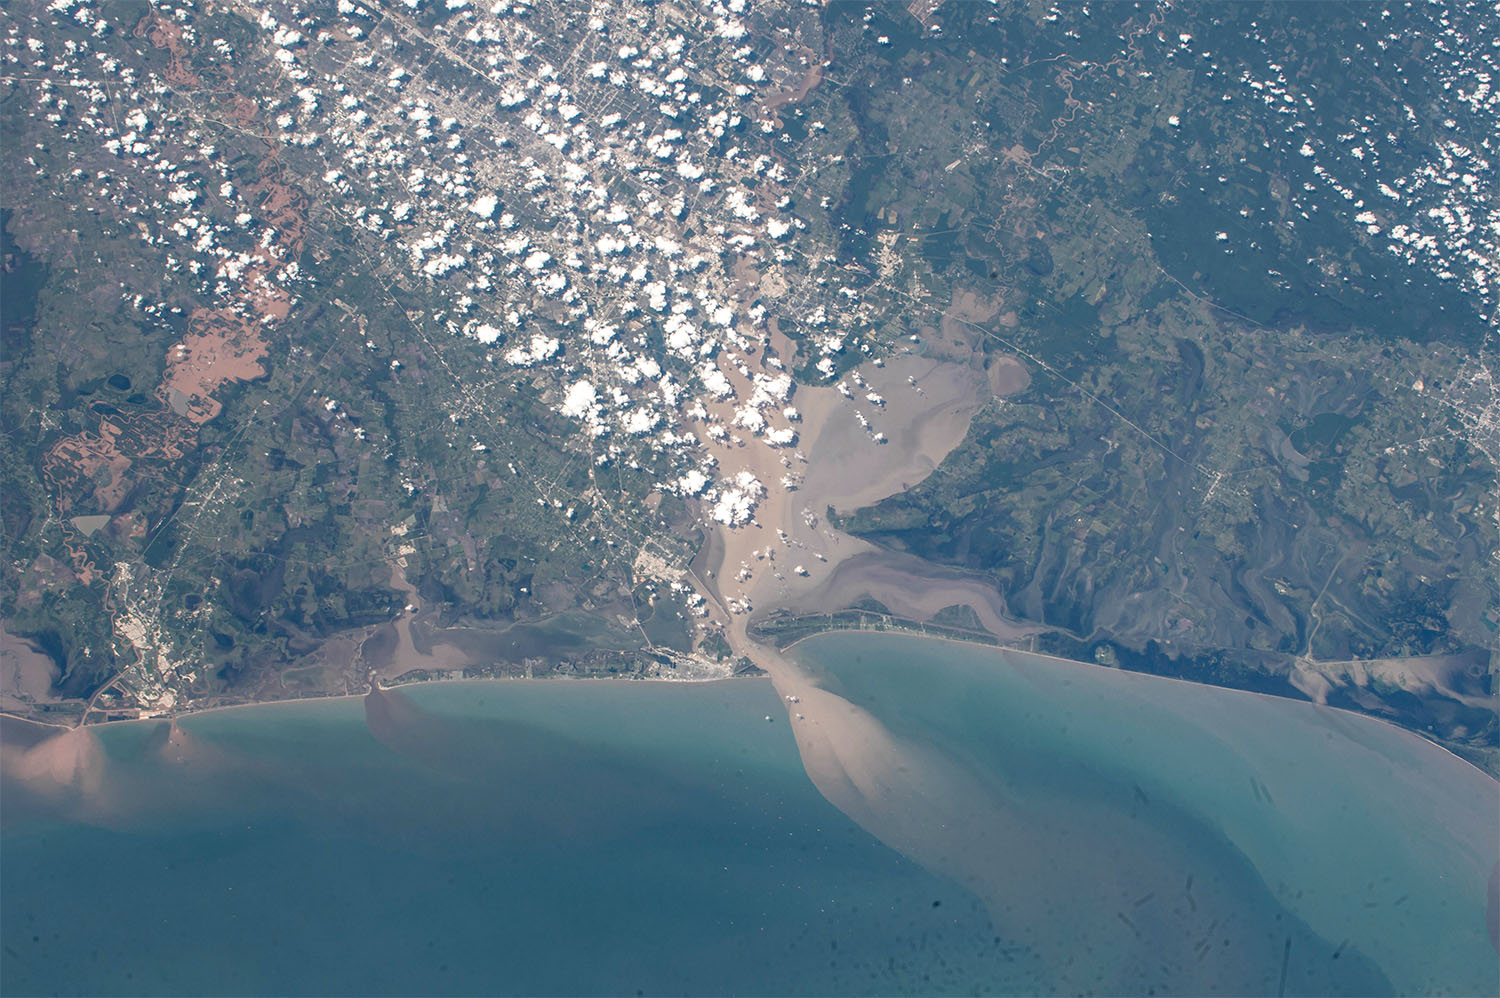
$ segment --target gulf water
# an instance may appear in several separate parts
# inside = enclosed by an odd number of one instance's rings
[[[699,684],[584,682],[440,684],[376,698],[265,706],[188,717],[174,748],[163,725],[121,725],[99,731],[107,757],[101,789],[84,799],[42,800],[8,784],[0,879],[3,993],[526,994],[959,992],[992,987],[1010,964],[976,898],[883,846],[822,799],[805,775],[779,699],[766,680]]]
[[[1500,784],[1419,736],[1369,718],[1298,702],[1005,651],[905,635],[847,632],[818,635],[793,651],[819,683],[875,717],[939,786],[959,773],[979,788],[972,811],[987,828],[966,831],[963,842],[982,841],[955,873],[987,894],[998,936],[1043,955],[1048,989],[1079,993],[1497,994],[1500,962],[1493,939],[1500,840]]]
[[[769,683],[510,682],[431,684],[368,698],[265,706],[186,717],[173,733],[163,723],[109,726],[96,732],[104,756],[91,791],[41,794],[10,779],[0,792],[0,991],[26,993],[609,993],[1435,993],[1494,994],[1498,965],[1486,928],[1486,881],[1496,860],[1496,783],[1417,738],[1374,722],[1300,705],[936,641],[887,635],[829,634],[801,643],[794,653],[807,669],[933,765],[964,771],[981,786],[992,834],[965,873],[890,848],[823,799],[804,772],[786,711]]]

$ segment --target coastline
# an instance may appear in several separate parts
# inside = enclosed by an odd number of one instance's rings
[[[1055,665],[1079,666],[1129,677],[1139,677],[1134,682],[1158,680],[1194,688],[1215,690],[1255,698],[1304,705],[1317,711],[1332,711],[1344,716],[1367,720],[1416,738],[1481,773],[1492,781],[1500,783],[1500,779],[1431,737],[1382,717],[1342,707],[1284,695],[1196,681],[1179,677],[1146,673],[1004,645],[992,645],[956,637],[897,629],[882,630],[828,629],[800,637],[780,650],[784,653],[809,640],[830,634],[843,633],[937,641],[1000,654],[1018,654],[1046,661]]]
[[[9,711],[0,711],[0,723],[12,721],[34,726],[52,728],[59,734],[85,729],[91,730],[112,726],[154,723],[173,723],[189,718],[220,712],[281,705],[352,700],[362,700],[373,692],[390,692],[412,687],[431,685],[525,683],[530,684],[607,683],[657,683],[677,685],[691,685],[764,680],[769,678],[764,673],[678,679],[661,676],[625,677],[621,676],[502,676],[423,679],[379,685],[364,693],[323,694],[191,708],[167,714],[91,722],[87,724],[66,726],[25,717]]]
[[[189,717],[259,707],[364,699],[374,692],[387,692],[428,685],[485,684],[656,683],[690,685],[766,680],[778,685],[771,669],[763,668],[764,657],[773,657],[778,665],[786,665],[785,656],[810,639],[841,633],[888,636],[943,642],[996,653],[1015,653],[1062,666],[1076,666],[1184,685],[1190,687],[1204,687],[1256,698],[1299,704],[1352,717],[1363,718],[1415,736],[1499,783],[1500,778],[1425,733],[1371,713],[1294,696],[1144,672],[1038,651],[1008,643],[990,632],[975,632],[972,638],[953,633],[944,624],[929,630],[926,622],[891,614],[880,614],[890,626],[873,628],[824,626],[797,637],[783,646],[765,643],[747,634],[748,655],[761,668],[761,672],[696,678],[674,678],[666,676],[521,676],[433,677],[383,682],[361,693],[324,694],[193,707],[166,714],[65,725],[0,709],[0,729],[16,724],[47,731],[38,741],[83,729],[155,723],[174,724]],[[752,627],[766,618],[757,615],[748,622]],[[7,748],[17,743],[11,739],[0,738]]]
[[[756,438],[708,444],[724,471],[754,474],[765,488],[751,521],[735,526],[712,523],[686,575],[722,626],[732,655],[751,661],[760,672],[682,677],[663,675],[454,676],[438,662],[387,680],[372,671],[369,690],[183,707],[148,716],[90,721],[88,710],[71,725],[0,710],[0,719],[45,727],[58,734],[105,725],[179,720],[204,713],[268,705],[340,700],[430,683],[563,682],[589,680],[697,683],[768,677],[781,695],[791,720],[803,720],[791,706],[810,684],[800,668],[783,656],[809,638],[832,632],[894,633],[1025,654],[1060,665],[1074,664],[1299,703],[1369,718],[1416,735],[1492,778],[1497,776],[1420,730],[1368,712],[1291,695],[1137,671],[1020,647],[1018,643],[1049,628],[1009,617],[1003,599],[981,577],[879,549],[840,530],[813,511],[852,510],[912,487],[927,477],[964,438],[979,407],[1024,386],[1024,378],[994,385],[964,350],[966,326],[960,318],[987,315],[994,305],[962,292],[940,316],[941,334],[921,349],[850,369],[846,380],[881,399],[865,421],[845,384],[795,387],[801,449],[775,448]],[[772,378],[781,372],[768,358],[795,353],[792,343],[777,335],[770,351],[750,356],[750,368],[723,372],[742,394],[754,391],[755,377]],[[825,624],[810,620],[807,631],[782,646],[774,634],[758,633],[782,611],[796,618],[828,614]],[[970,608],[980,628],[931,623],[936,613],[957,606]],[[866,612],[884,620],[886,627],[837,626],[835,616]],[[861,610],[857,604],[869,597],[883,604],[887,612]],[[728,408],[716,415],[732,423]],[[1024,364],[1010,361],[1024,377]]]

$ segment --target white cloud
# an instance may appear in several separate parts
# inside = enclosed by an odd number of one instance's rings
[[[597,393],[593,385],[585,380],[577,380],[567,390],[561,410],[563,414],[574,418],[583,419],[591,415],[597,402]]]

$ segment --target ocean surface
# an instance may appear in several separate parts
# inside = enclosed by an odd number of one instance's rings
[[[982,842],[953,873],[986,894],[999,937],[1043,955],[1050,990],[1104,993],[1496,994],[1500,989],[1500,958],[1493,940],[1500,841],[1500,783],[1418,736],[1373,719],[1315,705],[1024,654],[905,635],[844,632],[819,635],[796,646],[794,654],[822,685],[875,717],[911,754],[931,785],[969,785],[976,825],[959,843]],[[934,854],[946,843],[934,833]]]
[[[48,801],[7,784],[0,858],[0,993],[431,994],[814,993],[968,991],[1003,979],[1014,958],[997,944],[978,899],[882,845],[825,801],[807,779],[779,699],[766,680],[695,684],[569,681],[432,684],[374,698],[262,706],[186,717],[173,744],[163,723],[103,728],[102,790],[90,796]]]
[[[829,634],[801,643],[795,654],[829,688],[878,719],[920,766],[968,773],[982,849],[965,853],[966,871],[930,861],[919,846],[901,854],[826,802],[805,774],[784,706],[766,680],[689,684],[572,681],[431,684],[365,698],[264,706],[99,729],[90,789],[43,793],[10,777],[0,789],[0,990],[4,993],[399,993],[1034,993],[1058,990],[1223,993],[1494,993],[1498,962],[1486,932],[1486,883],[1496,859],[1497,784],[1415,737],[1365,719],[1285,702],[949,643],[888,635]]]

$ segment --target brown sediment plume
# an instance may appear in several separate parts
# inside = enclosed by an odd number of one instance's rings
[[[1013,641],[1041,629],[1009,619],[1002,595],[984,578],[879,549],[840,530],[826,519],[828,509],[847,514],[919,484],[963,441],[973,417],[990,390],[983,373],[966,364],[907,354],[859,370],[865,386],[847,400],[833,387],[798,389],[795,400],[801,410],[805,460],[791,469],[804,475],[798,488],[781,484],[782,454],[755,443],[742,447],[710,444],[723,475],[750,469],[767,489],[752,524],[715,530],[694,568],[716,600],[731,648],[759,663],[760,650],[749,638],[749,623],[783,609],[798,613],[836,611],[872,596],[898,615],[924,621],[947,606],[968,605],[986,630],[1001,641]],[[874,414],[870,419],[887,437],[878,443],[854,414],[860,405]],[[729,613],[730,607],[747,605],[751,612]],[[871,404],[866,393],[872,393],[883,401]]]
[[[817,685],[796,662],[762,646],[754,659],[769,673],[778,692],[791,705],[792,728],[807,775],[825,798],[883,843],[932,872],[971,890],[985,905],[998,932],[1030,948],[1055,974],[1064,975],[1074,937],[1058,938],[1043,922],[1035,930],[1016,906],[1017,899],[1033,899],[1072,887],[1102,890],[1097,878],[1108,879],[1108,869],[1059,876],[1069,866],[1068,845],[1055,841],[1050,851],[1028,816],[1006,801],[1001,793],[931,747],[897,738],[866,710]]]
[[[951,605],[969,605],[985,628],[1001,640],[1012,640],[1037,629],[1007,619],[1003,597],[982,579],[882,551],[828,523],[827,512],[849,513],[920,484],[965,439],[974,415],[999,389],[1015,391],[1026,372],[1007,363],[1004,377],[980,370],[976,325],[997,313],[1000,303],[959,292],[941,319],[940,357],[903,351],[879,364],[864,364],[837,386],[798,386],[793,401],[801,413],[799,450],[794,456],[752,440],[741,446],[732,440],[707,443],[724,478],[749,470],[766,490],[749,525],[715,528],[694,567],[733,648],[774,675],[787,669],[772,653],[749,638],[749,623],[782,609],[798,612],[840,610],[868,594],[901,615],[924,619]],[[748,373],[730,366],[723,373],[742,398],[751,392]],[[762,366],[765,354],[745,358],[747,365]]]
[[[848,513],[918,484],[962,441],[983,399],[983,375],[966,365],[908,354],[859,369],[866,386],[847,400],[834,387],[798,388],[794,401],[801,413],[802,460],[783,465],[786,453],[753,441],[744,446],[708,444],[724,477],[748,469],[766,488],[751,525],[715,530],[720,560],[703,568],[721,608],[733,600],[749,601],[758,617],[779,607],[797,608],[832,577],[840,563],[856,558],[878,558],[877,548],[836,528],[824,519],[827,509]],[[864,409],[873,427],[886,435],[880,443],[855,414]],[[744,628],[742,614],[729,624],[731,646]],[[786,474],[803,477],[799,485],[787,485],[783,480]],[[969,593],[935,608],[976,599]],[[883,401],[872,404],[866,395],[874,394]],[[738,651],[754,657],[748,646]]]
[[[416,723],[424,718],[424,713],[412,703],[409,697],[397,690],[384,689],[376,684],[362,699],[365,709],[367,725],[378,740],[385,740],[382,735],[394,731],[397,727]]]
[[[867,597],[878,601],[897,616],[925,622],[940,611],[953,606],[969,606],[985,631],[1002,641],[1018,640],[1041,630],[1039,626],[1013,621],[1005,616],[1006,608],[1000,593],[980,576],[927,563],[914,556],[882,552],[859,553],[837,564],[822,584],[798,601],[799,613],[833,612],[850,606]]]
[[[9,775],[37,792],[57,793],[69,790],[93,795],[102,788],[105,756],[94,732],[85,726],[60,731],[23,748],[6,743],[0,757],[0,763]]]
[[[451,760],[444,758],[441,748],[446,732],[443,724],[413,702],[410,697],[398,690],[383,689],[376,685],[363,698],[367,728],[373,738],[398,754],[441,770],[447,769]]]
[[[1252,980],[1258,952],[1215,953],[1215,960],[1201,961],[1202,926],[1212,920],[1226,937],[1249,938],[1253,919],[1236,892],[1208,879],[1198,885],[1190,902],[1181,893],[1184,843],[1147,821],[1082,802],[1043,798],[1014,788],[1005,773],[983,772],[937,745],[899,736],[863,708],[818,685],[794,658],[760,647],[756,657],[791,708],[793,729],[806,773],[824,797],[880,841],[925,868],[970,890],[986,907],[998,938],[1031,951],[1046,969],[1053,991],[1099,990],[1098,968],[1084,954],[1094,950],[1115,953],[1111,967],[1114,981],[1157,980],[1174,990],[1203,993],[1221,979]],[[1142,898],[1162,897],[1163,904],[1142,907]],[[1107,838],[1097,832],[1101,821],[1111,829]]]
[[[900,614],[924,619],[949,605],[968,604],[986,629],[1006,640],[1033,630],[1006,618],[1003,599],[985,580],[879,550],[828,523],[827,510],[850,513],[919,484],[963,441],[974,415],[990,397],[1023,389],[1027,372],[1020,364],[997,360],[998,370],[983,370],[963,323],[945,322],[944,357],[902,354],[848,376],[847,395],[835,387],[799,387],[795,395],[804,460],[794,463],[759,443],[710,445],[723,475],[749,469],[767,489],[751,525],[716,530],[695,568],[716,602],[730,646],[766,671],[785,704],[805,769],[823,796],[880,840],[932,871],[967,887],[985,902],[997,927],[1032,948],[1064,984],[1069,980],[1074,935],[1024,906],[1057,893],[1099,898],[1100,917],[1077,935],[1111,947],[1136,930],[1114,916],[1143,894],[1139,884],[1166,885],[1179,877],[1174,858],[1141,827],[1122,833],[1121,853],[1149,856],[1146,871],[1091,852],[1098,842],[1070,823],[1088,818],[1057,808],[1046,816],[1029,813],[1001,782],[984,777],[934,747],[900,738],[869,713],[815,682],[796,660],[750,638],[749,622],[783,608],[794,612],[839,609],[871,594]],[[1213,982],[1185,969],[1177,982],[1199,990]],[[957,308],[994,312],[994,304],[965,300]],[[1191,951],[1169,954],[1179,967],[1189,967]],[[782,485],[783,468],[802,481]],[[734,372],[725,372],[737,389],[743,387]],[[1080,978],[1071,990],[1092,985]]]
[[[218,749],[186,731],[177,719],[173,718],[162,725],[156,750],[162,759],[175,764],[200,766],[205,764],[223,761],[223,755]]]
[[[64,726],[27,719],[8,714],[0,714],[0,749],[6,753],[6,759],[12,754],[16,755],[48,739],[69,730]]]

